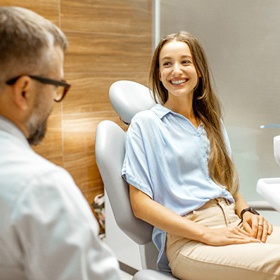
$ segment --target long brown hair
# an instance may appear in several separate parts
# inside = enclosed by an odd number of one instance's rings
[[[220,103],[215,93],[211,84],[210,73],[206,56],[204,51],[197,39],[187,32],[182,31],[176,34],[172,34],[168,35],[162,39],[155,50],[152,61],[150,71],[150,80],[151,88],[153,92],[155,100],[159,100],[163,105],[168,99],[168,92],[159,79],[159,58],[162,47],[167,43],[171,41],[178,41],[185,42],[189,47],[193,58],[193,62],[197,72],[200,76],[197,87],[194,92],[193,103],[193,108],[195,116],[201,120],[207,133],[210,143],[211,150],[208,165],[210,178],[220,185],[226,187],[233,195],[238,189],[238,177],[233,163],[228,153],[225,143],[221,126],[221,122],[222,116]]]

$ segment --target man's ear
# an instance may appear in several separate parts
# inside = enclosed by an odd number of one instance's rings
[[[27,76],[21,76],[15,83],[13,86],[13,98],[15,103],[19,108],[23,110],[27,110],[29,108],[30,100],[29,101],[31,94],[30,96],[31,87],[32,89],[31,83],[31,79]]]

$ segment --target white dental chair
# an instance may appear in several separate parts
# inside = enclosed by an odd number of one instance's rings
[[[158,252],[152,241],[152,226],[137,218],[133,215],[129,200],[128,187],[127,183],[121,178],[121,172],[125,151],[125,137],[126,133],[116,123],[106,120],[98,124],[96,134],[95,148],[96,160],[113,213],[117,224],[122,231],[135,242],[140,245],[141,262],[143,269],[139,271],[134,275],[133,280],[172,280],[176,279],[170,274],[161,272],[157,270],[156,261]],[[109,95],[112,105],[120,117],[124,122],[129,124],[133,116],[138,112],[153,107],[155,103],[148,88],[135,82],[129,81],[118,81],[110,87]]]
[[[98,124],[96,134],[95,151],[97,164],[109,199],[116,222],[120,229],[128,236],[139,245],[141,257],[141,261],[143,269],[139,271],[134,275],[133,280],[170,280],[178,279],[169,274],[158,271],[156,266],[157,250],[152,242],[152,226],[137,218],[133,215],[129,200],[128,187],[127,183],[121,178],[121,172],[125,151],[125,137],[126,133],[115,123],[106,119]],[[153,107],[155,103],[148,88],[140,84],[130,81],[118,81],[111,85],[109,92],[110,100],[114,109],[125,123],[129,124],[133,116],[138,112]],[[259,210],[273,210],[266,202],[251,202],[249,205]]]

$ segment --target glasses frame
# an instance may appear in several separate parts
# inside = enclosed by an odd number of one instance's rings
[[[42,77],[34,75],[25,75],[27,76],[44,84],[48,84],[53,85],[58,87],[59,86],[64,87],[64,90],[62,95],[60,99],[54,99],[55,102],[61,102],[70,88],[72,86],[64,80],[62,80],[60,81]],[[18,79],[24,75],[20,75],[22,76],[18,76],[7,81],[6,82],[7,85],[11,85],[15,84]]]

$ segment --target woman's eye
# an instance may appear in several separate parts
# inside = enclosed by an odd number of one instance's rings
[[[165,67],[167,67],[171,65],[171,63],[169,62],[164,62],[163,65]]]
[[[191,64],[191,61],[189,60],[185,60],[181,62],[185,65]]]

